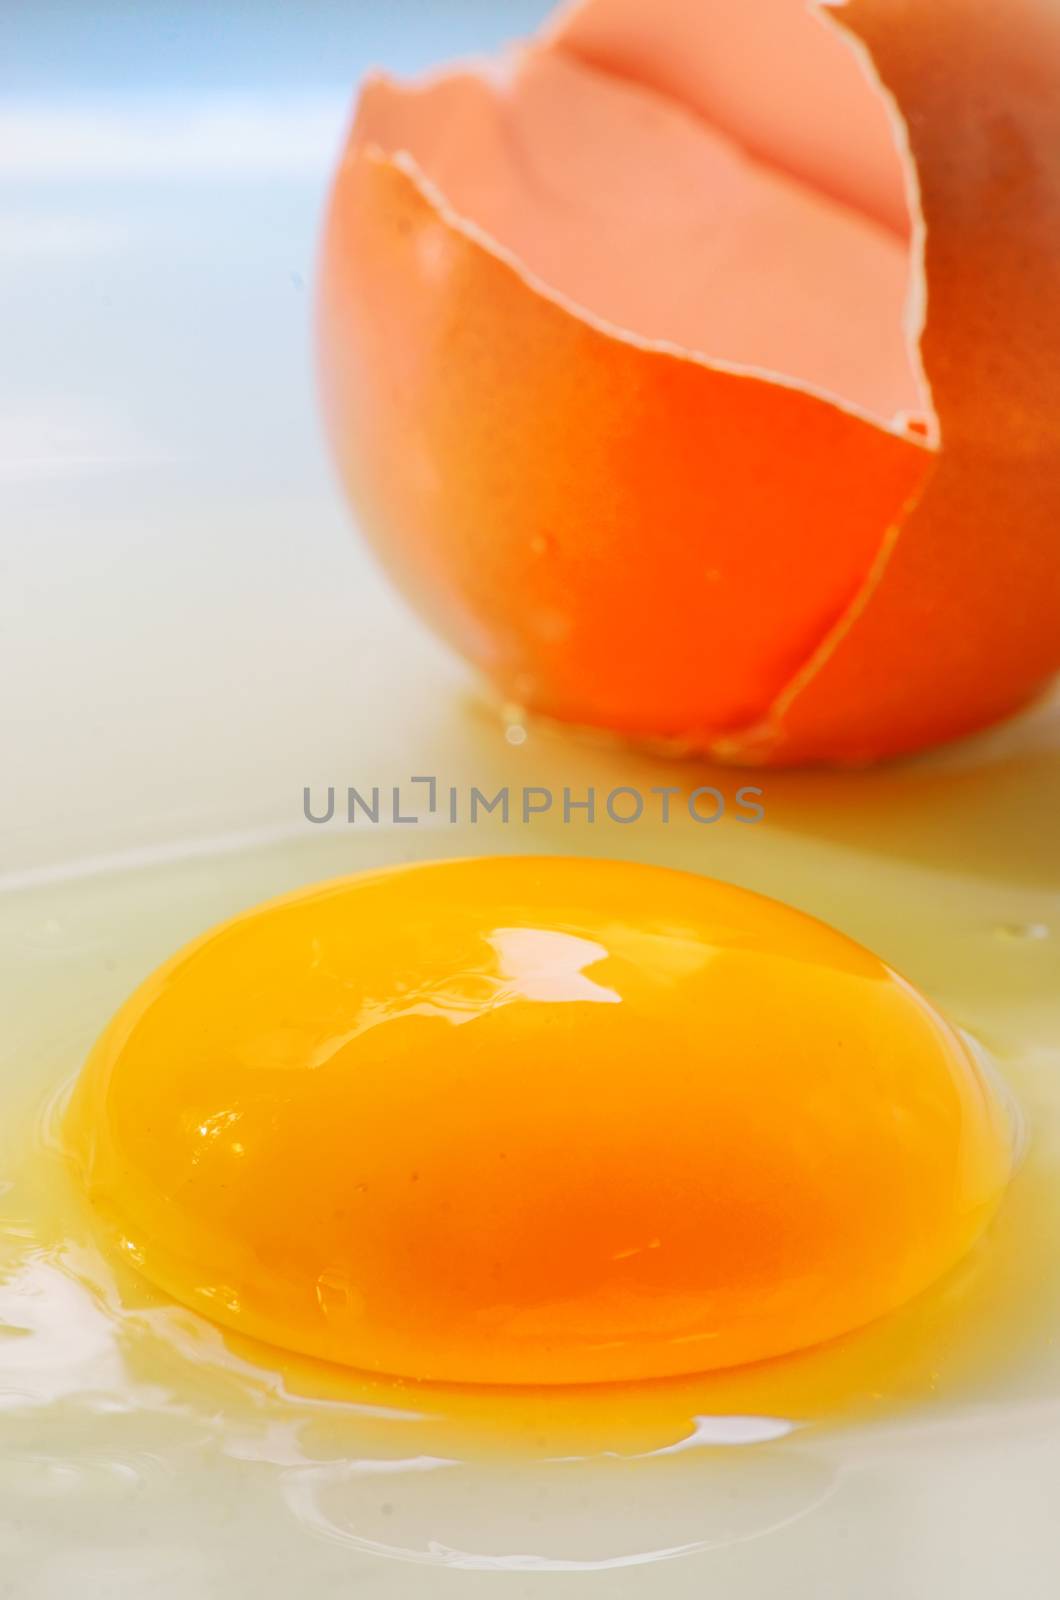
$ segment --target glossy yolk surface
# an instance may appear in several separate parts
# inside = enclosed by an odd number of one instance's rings
[[[120,1011],[88,1060],[67,1115],[66,1134],[92,1198],[150,1279],[211,1318],[277,1345],[366,1369],[458,1382],[565,1383],[652,1377],[741,1364],[824,1341],[892,1310],[939,1275],[965,1251],[996,1208],[1010,1171],[1008,1119],[964,1043],[907,984],[872,955],[801,913],[717,882],[639,865],[577,860],[502,858],[393,869],[309,889],[234,919],[173,958]]]

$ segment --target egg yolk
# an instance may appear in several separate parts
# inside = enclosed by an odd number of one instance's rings
[[[293,1351],[414,1379],[515,1384],[583,1383],[675,1375],[747,1363],[826,1341],[895,1309],[965,1253],[997,1206],[1009,1176],[1012,1149],[1006,1112],[967,1046],[912,987],[866,950],[802,913],[720,882],[641,865],[571,859],[499,858],[394,868],[314,887],[237,917],[192,944],[156,973],[118,1013],[83,1068],[64,1131],[90,1197],[145,1274],[174,1297],[226,1326]]]

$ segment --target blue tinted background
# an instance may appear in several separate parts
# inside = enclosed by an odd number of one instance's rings
[[[388,708],[425,701],[424,719],[436,717],[439,676],[459,669],[410,618],[376,570],[333,481],[318,415],[313,357],[313,282],[322,209],[360,75],[376,63],[406,73],[528,31],[546,11],[545,0],[299,0],[155,5],[148,0],[0,0],[0,710],[6,769],[0,792],[0,870],[177,834],[287,817],[304,784],[354,748],[383,763],[388,738],[405,766],[410,732],[375,708],[381,656],[387,656]]]
[[[549,8],[542,0],[304,0],[263,3],[152,3],[97,4],[82,0],[5,0],[0,28],[0,83],[6,91],[38,92],[197,87],[271,89],[293,85],[345,87],[369,60],[403,69],[415,69],[453,54],[491,47],[504,38],[533,27]]]

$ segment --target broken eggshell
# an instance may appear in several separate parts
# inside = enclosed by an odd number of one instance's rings
[[[790,0],[586,0],[501,60],[454,68],[406,86],[377,75],[365,87],[331,198],[322,256],[319,345],[326,417],[343,479],[370,540],[407,598],[511,700],[560,719],[755,763],[864,762],[920,749],[990,724],[1029,702],[1060,667],[1060,283],[1055,266],[1060,227],[1060,17],[1046,0],[861,0],[827,9]]]

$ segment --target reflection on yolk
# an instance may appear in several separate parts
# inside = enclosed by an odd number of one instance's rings
[[[558,859],[504,858],[392,869],[306,890],[232,920],[180,953],[136,992],[103,1035],[84,1069],[67,1116],[66,1136],[91,1198],[157,1285],[218,1321],[279,1346],[365,1369],[454,1382],[579,1383],[681,1374],[741,1364],[819,1343],[889,1312],[942,1274],[969,1246],[998,1206],[1012,1164],[1008,1119],[967,1047],[910,986],[869,953],[797,911],[711,880],[632,864]]]

